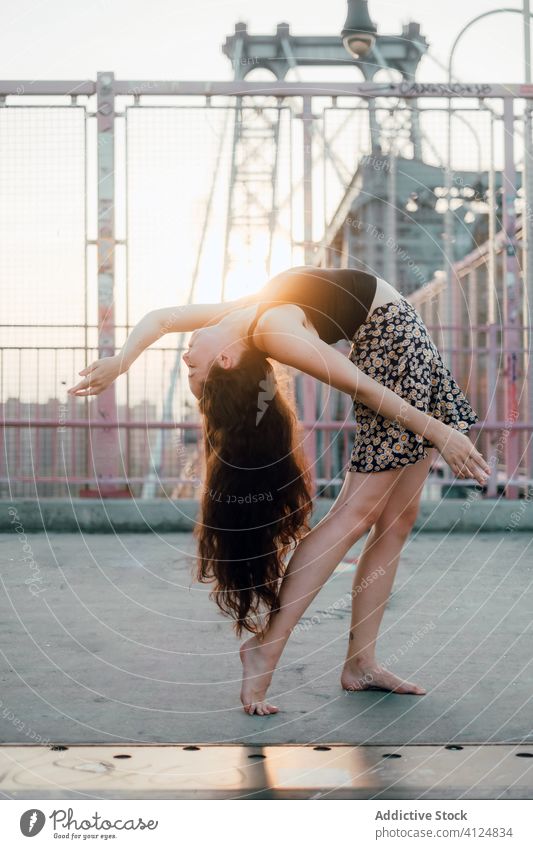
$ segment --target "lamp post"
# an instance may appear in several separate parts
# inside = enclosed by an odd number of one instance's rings
[[[370,18],[367,0],[348,0],[348,8],[347,17],[341,33],[344,48],[352,58],[360,63],[361,70],[366,80],[369,78],[366,71],[365,59],[372,50],[376,42],[377,26]],[[372,153],[381,153],[375,105],[371,98],[368,102],[369,123]]]
[[[367,0],[348,0],[348,14],[341,34],[344,46],[353,58],[358,59],[364,58],[371,50],[375,42],[377,31],[377,26],[371,19],[369,13]]]
[[[504,338],[506,383],[505,387],[506,409],[506,425],[514,422],[518,415],[519,350],[523,344],[518,322],[521,290],[524,323],[530,324],[527,307],[533,299],[533,244],[531,218],[531,116],[528,102],[525,109],[524,182],[524,204],[523,229],[526,278],[522,287],[516,247],[516,219],[514,205],[516,194],[514,155],[514,108],[512,99],[504,97],[504,171],[502,183],[503,191],[503,228],[505,236],[504,273],[504,322],[507,328]],[[457,317],[456,301],[457,295],[454,279],[453,235],[454,231],[451,206],[452,170],[452,108],[451,91],[454,54],[461,38],[475,23],[494,14],[517,13],[524,17],[525,83],[531,82],[529,30],[530,19],[529,0],[524,0],[523,9],[511,8],[493,9],[476,16],[465,24],[454,40],[448,60],[448,88],[447,155],[446,179],[447,203],[445,214],[446,277],[446,320],[448,325],[454,325]],[[506,479],[518,475],[519,447],[516,433],[511,431],[506,443]],[[491,328],[495,323],[495,265],[491,263],[492,276],[489,280],[487,323]],[[529,422],[533,421],[533,379],[530,351],[528,374],[528,396]],[[508,497],[517,497],[517,488],[512,485],[507,487]],[[451,353],[453,348],[454,331],[450,329],[448,336]]]

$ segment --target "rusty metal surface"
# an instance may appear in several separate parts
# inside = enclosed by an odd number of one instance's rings
[[[149,745],[122,746],[106,745],[57,747],[5,746],[0,748],[0,792],[4,798],[227,798],[241,799],[263,797],[292,798],[530,798],[533,791],[533,746],[490,745],[385,747],[381,746],[270,746],[262,747],[184,745],[155,746]]]

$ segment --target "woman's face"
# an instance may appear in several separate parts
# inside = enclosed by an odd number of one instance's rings
[[[189,341],[188,350],[184,353],[182,358],[188,368],[188,378],[190,389],[197,399],[201,397],[203,383],[214,360],[219,352],[217,344],[217,334],[213,333],[214,329],[212,326],[195,330],[191,335]]]
[[[233,368],[237,366],[247,343],[236,330],[234,325],[230,325],[220,322],[215,325],[197,329],[190,336],[188,350],[184,353],[182,358],[188,368],[188,379],[190,388],[195,398],[200,399],[203,391],[203,385],[214,363],[224,368]]]

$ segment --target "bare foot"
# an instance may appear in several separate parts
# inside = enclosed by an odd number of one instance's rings
[[[244,711],[250,714],[267,715],[277,713],[279,709],[264,699],[273,674],[275,665],[272,653],[262,646],[257,637],[253,636],[242,644],[240,648],[240,656],[243,667],[243,678],[241,692],[241,700]]]
[[[359,691],[369,689],[384,690],[404,694],[424,695],[427,691],[420,686],[404,680],[376,663],[370,664],[359,664],[353,661],[346,661],[341,677],[341,686],[348,691]]]

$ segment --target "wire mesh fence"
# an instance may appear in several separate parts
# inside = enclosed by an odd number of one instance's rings
[[[523,173],[531,143],[531,127],[520,110],[512,124],[514,146],[512,175],[505,158],[507,125],[500,97],[458,103],[446,99],[406,100],[398,96],[330,97],[311,91],[311,111],[302,110],[303,97],[264,93],[254,96],[159,95],[158,85],[147,82],[115,97],[113,114],[112,233],[104,233],[98,168],[103,138],[96,93],[31,102],[22,96],[9,96],[0,112],[0,293],[2,300],[1,400],[4,426],[0,484],[2,497],[75,494],[94,491],[102,477],[138,496],[147,491],[142,482],[157,480],[156,495],[193,495],[201,473],[198,415],[180,363],[182,340],[170,337],[151,347],[113,387],[113,415],[105,424],[117,432],[118,468],[111,476],[95,466],[93,444],[101,424],[97,400],[66,396],[80,369],[99,356],[103,316],[110,313],[102,299],[102,269],[98,251],[103,238],[113,239],[112,304],[115,349],[119,350],[131,328],[148,310],[187,302],[236,298],[259,288],[269,276],[288,267],[307,263],[362,268],[388,280],[415,303],[482,420],[481,444],[488,452],[509,418],[511,382],[518,416],[510,423],[520,458],[512,477],[521,484],[513,495],[523,495],[531,477],[531,403],[525,380],[530,349],[529,307],[524,294],[512,319],[516,373],[509,373],[508,314],[509,241],[505,232],[510,197],[516,222],[516,268],[522,282],[528,255],[519,248],[528,219]],[[313,436],[306,444],[320,493],[338,492],[356,425],[351,415],[351,400],[325,386],[297,392],[298,413]],[[504,448],[491,486],[494,494],[510,484],[509,461]],[[441,469],[435,469],[439,480],[450,483]]]

